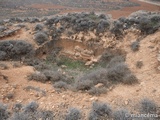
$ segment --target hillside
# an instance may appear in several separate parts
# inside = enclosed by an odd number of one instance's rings
[[[144,119],[143,117],[137,117],[132,115],[147,114],[153,114],[152,118],[155,120],[159,119],[158,115],[160,115],[159,107],[160,95],[159,81],[160,75],[160,38],[160,12],[149,12],[144,10],[135,12],[126,17],[122,17],[115,20],[109,15],[101,14],[93,12],[71,13],[66,14],[40,17],[14,17],[9,19],[5,19],[0,22],[0,82],[1,80],[0,89],[0,118],[3,120],[17,120],[21,119],[30,120],[34,120],[38,119],[43,120],[79,120],[121,120]],[[145,119],[150,119],[149,115]],[[6,104],[7,108],[3,105]]]

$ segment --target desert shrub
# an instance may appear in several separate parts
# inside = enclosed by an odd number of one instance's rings
[[[30,58],[32,54],[33,56],[34,51],[33,46],[29,43],[25,41],[21,40],[2,40],[0,43],[0,50],[1,52],[2,50],[1,55],[2,60],[7,59],[14,59],[21,58],[23,56],[27,57],[27,56],[29,57],[30,55]]]
[[[49,40],[48,36],[43,32],[39,32],[35,34],[35,42],[39,45],[40,45]]]
[[[22,109],[22,105],[18,104],[17,105],[16,107],[18,107],[18,110],[14,111],[13,115],[11,116],[11,120],[53,120],[54,116],[53,112],[51,111],[47,111],[39,109],[38,110],[39,105],[35,102],[32,102],[28,104]]]
[[[5,70],[9,68],[6,64],[2,63],[0,63],[0,69]]]
[[[29,81],[30,80],[34,80],[39,82],[43,82],[43,83],[47,81],[47,77],[45,76],[46,75],[40,72],[37,73],[33,73],[28,76]]]
[[[4,98],[11,99],[15,98],[14,97],[14,93],[9,93],[5,95]]]
[[[98,23],[97,29],[98,34],[99,33],[103,32],[108,29],[110,25],[109,22],[109,21],[103,19],[99,21],[101,22]]]
[[[76,109],[77,108],[73,108],[71,109],[70,109],[68,114],[66,116],[65,120],[80,120],[81,118],[81,114],[80,110]]]
[[[152,114],[156,113],[158,105],[157,107],[156,103],[148,99],[143,99],[140,103],[140,112],[143,113],[148,114],[148,113]]]
[[[31,120],[30,115],[23,112],[19,112],[21,113],[14,113],[11,118],[11,120]]]
[[[7,111],[7,107],[1,103],[0,104],[0,118],[1,120],[5,120],[9,118],[9,112]]]
[[[113,57],[107,65],[107,68],[111,68],[115,66],[117,64],[125,62],[125,58],[122,56],[116,55],[118,56]]]
[[[91,89],[91,88],[94,84],[93,85],[93,81],[89,80],[77,80],[74,85],[76,90],[87,90]]]
[[[137,61],[136,63],[136,67],[140,69],[141,67],[142,69],[143,63],[142,61],[141,61]]]
[[[98,96],[99,95],[107,92],[107,88],[103,87],[98,88],[94,87],[92,87],[89,91],[88,89],[88,93],[91,95],[97,95]]]
[[[111,33],[114,34],[117,39],[121,38],[123,35],[123,23],[117,20],[118,21],[114,21],[113,26],[111,29]]]
[[[100,68],[96,69],[98,70],[94,70],[89,73],[85,74],[78,78],[77,79],[74,84],[75,88],[75,89],[80,90],[90,90],[93,86],[98,84],[99,83],[103,83],[105,87],[108,87],[110,84],[108,80],[107,73],[106,69]]]
[[[23,105],[19,103],[16,103],[13,107],[13,109],[12,107],[13,112],[20,112],[22,109]]]
[[[125,55],[127,54],[123,51],[119,49],[115,50],[113,50],[107,49],[102,55],[100,59],[100,63],[99,64],[103,67],[105,67],[114,57],[118,57],[115,59],[121,59],[120,56],[123,57],[121,58],[125,60]]]
[[[140,46],[138,41],[136,41],[132,43],[131,46],[131,50],[135,52],[138,51]]]
[[[83,75],[79,80],[82,81],[87,80],[91,80],[93,83],[95,85],[99,83],[102,83],[107,86],[108,84],[108,80],[107,73],[106,69],[101,68],[97,68],[99,69],[94,70],[89,73]]]
[[[13,63],[13,67],[16,68],[18,68],[22,66],[22,64],[18,63]]]
[[[125,109],[121,109],[116,111],[113,113],[113,116],[114,120],[132,120],[130,113],[126,110]]]
[[[54,120],[54,115],[52,111],[50,111],[40,110],[38,114],[39,114],[39,119],[42,120]]]
[[[25,59],[23,62],[24,64],[30,66],[34,66],[39,65],[42,61],[39,59],[35,58],[31,58],[29,59]]]
[[[24,88],[24,90],[29,91],[33,90],[40,93],[44,96],[46,95],[46,92],[38,87],[30,86],[28,86]]]
[[[124,77],[128,74],[130,74],[130,71],[126,64],[122,63],[118,63],[120,64],[117,64],[113,67],[108,69],[107,75],[110,81],[115,82],[123,82]]]
[[[143,34],[151,34],[158,30],[158,29],[160,26],[160,25],[156,20],[155,22],[153,17],[153,21],[148,17],[143,17],[141,18],[140,18],[139,22],[138,27],[141,31]],[[160,21],[160,16],[159,19]]]
[[[98,17],[101,19],[106,19],[106,15],[104,14],[100,14]]]
[[[5,60],[6,58],[7,53],[3,51],[0,51],[0,60]]]
[[[51,81],[52,83],[62,80],[60,81],[65,81],[66,80],[65,76],[61,73],[57,71],[56,71],[47,70],[43,71],[43,74],[46,76],[47,80]]]
[[[24,107],[24,112],[27,112],[25,113],[32,112],[30,113],[36,112],[39,106],[36,102],[32,101],[34,102],[32,102],[28,104]]]
[[[43,30],[43,25],[41,24],[36,24],[35,28],[34,29],[35,31],[39,31]]]
[[[130,84],[130,85],[138,82],[138,80],[136,76],[131,73],[126,75],[125,76],[123,79],[122,83],[126,84]]]
[[[59,82],[55,82],[53,86],[54,88],[67,89],[68,88],[68,84],[66,82],[62,81],[57,81]]]
[[[47,64],[44,62],[39,62],[38,64],[33,66],[36,70],[41,71],[47,70],[52,68],[51,67],[51,66]]]
[[[89,114],[89,120],[107,120],[112,118],[112,110],[110,106],[104,103],[96,102],[94,102],[92,106],[92,109]]]

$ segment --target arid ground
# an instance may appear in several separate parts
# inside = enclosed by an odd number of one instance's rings
[[[160,18],[160,5],[151,4],[137,0],[129,0],[136,4],[130,7],[125,6],[115,10],[115,8],[107,10],[102,9],[98,6],[94,6],[97,8],[78,7],[68,6],[67,2],[63,5],[61,4],[37,3],[22,5],[21,4],[16,8],[12,8],[0,6],[1,11],[0,16],[1,21],[0,24],[0,75],[0,102],[7,105],[10,112],[13,113],[12,109],[16,102],[25,105],[35,100],[39,105],[39,109],[53,111],[54,115],[54,120],[63,120],[65,117],[69,109],[74,107],[81,110],[82,115],[81,120],[88,120],[88,118],[93,102],[100,102],[109,104],[113,111],[125,108],[132,113],[139,113],[140,105],[140,101],[144,99],[149,99],[157,105],[156,114],[160,115],[159,104],[160,106],[160,31],[160,26],[159,22]],[[34,56],[24,57],[29,48],[31,44],[34,49]],[[116,119],[109,115],[109,118],[97,119],[100,120],[124,120],[122,119]],[[127,70],[126,74],[119,72],[112,73],[118,69],[119,71]],[[114,75],[119,77],[119,78],[115,77],[115,81],[110,81],[110,79],[114,78]],[[120,69],[115,67],[117,63],[120,67]],[[95,80],[96,78],[98,82],[89,83]],[[127,79],[127,75],[131,75],[132,77]],[[55,83],[61,81],[60,85]],[[111,61],[116,57],[117,57],[115,61]],[[126,64],[128,68],[123,68]],[[155,118],[152,120],[157,120],[160,118]],[[118,79],[123,77],[122,81]],[[48,120],[39,118],[39,120]],[[104,54],[105,60],[102,59]],[[17,49],[13,47],[17,45]],[[101,78],[104,74],[105,78]],[[126,17],[124,18],[118,19],[121,17]],[[63,60],[61,56],[65,57]],[[113,76],[109,77],[111,73]],[[79,120],[75,118],[72,120]],[[67,120],[71,120],[73,119],[64,119]],[[111,58],[111,60],[106,60]],[[91,91],[93,89],[96,91]],[[0,110],[2,109],[0,105]]]

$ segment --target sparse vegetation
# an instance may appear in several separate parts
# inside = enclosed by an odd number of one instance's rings
[[[156,59],[157,53],[159,42],[158,35],[160,28],[160,16],[159,12],[155,12],[139,11],[132,14],[127,17],[122,17],[118,19],[111,18],[110,15],[100,14],[93,12],[87,13],[83,12],[81,13],[74,11],[73,6],[83,8],[86,6],[86,9],[76,9],[79,10],[88,10],[100,8],[98,12],[102,9],[105,14],[106,10],[119,9],[125,6],[132,6],[131,2],[127,0],[102,1],[96,0],[84,0],[80,2],[76,0],[70,0],[67,4],[65,0],[55,1],[51,5],[51,0],[44,7],[43,4],[44,0],[40,0],[42,4],[36,4],[32,5],[33,0],[28,0],[27,4],[20,3],[12,5],[12,0],[8,0],[0,3],[0,20],[3,12],[2,8],[7,9],[7,12],[13,13],[13,16],[17,16],[17,11],[21,14],[30,14],[35,17],[24,17],[26,18],[14,17],[0,21],[0,79],[1,83],[0,90],[0,100],[9,105],[7,107],[0,103],[0,120],[60,120],[132,120],[131,114],[159,114],[158,105],[149,99],[145,99],[141,101],[138,107],[131,108],[136,103],[132,97],[136,95],[141,99],[143,92],[147,92],[147,95],[158,101],[158,87],[158,75],[159,64]],[[61,15],[49,16],[43,16],[44,14],[49,14],[62,11],[73,11],[70,13]],[[138,78],[148,77],[146,81],[140,80],[140,85],[136,86],[139,82]],[[33,99],[36,101],[23,106],[22,104]],[[113,106],[113,110],[108,104],[102,102],[106,101],[110,102]],[[151,118],[147,118],[140,117],[135,120],[147,120]],[[71,103],[78,107],[66,110],[71,107]],[[144,54],[148,54],[150,58],[146,59]],[[35,81],[26,81],[26,76],[30,79]],[[148,64],[143,68],[143,61]],[[42,10],[37,10],[41,5],[43,6]],[[131,51],[127,49],[130,42]],[[93,103],[92,107],[89,111],[91,101]],[[14,105],[15,101],[20,103]],[[152,34],[148,38],[147,34]],[[69,3],[70,7],[66,7]],[[11,11],[9,7],[13,7]],[[154,69],[155,65],[158,69]],[[116,110],[117,108],[120,106],[120,109]],[[126,107],[123,110],[121,107]],[[55,114],[52,113],[55,109]],[[160,119],[157,116],[156,120]],[[116,3],[115,6],[111,4]],[[135,62],[136,59],[140,61]],[[77,108],[83,109],[81,111]],[[41,18],[36,16],[42,16]],[[131,43],[132,40],[136,40]],[[143,44],[140,44],[142,40]],[[151,82],[151,78],[154,78]]]
[[[43,82],[43,83],[47,81],[47,77],[42,73],[38,72],[39,73],[33,73],[28,76],[29,81],[30,80],[34,80],[39,82]]]
[[[94,102],[92,107],[92,111],[91,109],[89,116],[89,120],[105,120],[113,118],[112,117],[112,110],[110,106],[104,103]]]
[[[56,62],[58,66],[64,65],[68,68],[66,69],[77,69],[84,70],[86,66],[85,66],[83,62],[78,60],[74,60],[63,56],[63,57],[58,58],[56,61]]]
[[[141,44],[137,41],[136,41],[132,43],[131,46],[131,50],[135,52],[139,50],[140,45],[138,44]]]
[[[1,58],[3,58],[0,60],[15,59],[21,59],[21,57],[25,57],[29,56],[31,57],[33,55],[34,51],[33,46],[29,43],[25,41],[21,40],[1,40],[0,43]]]
[[[9,68],[6,64],[2,63],[0,63],[0,68],[1,70],[5,70]]]
[[[115,111],[113,114],[113,116],[114,120],[132,120],[130,113],[127,111],[129,110],[122,109]]]
[[[48,36],[43,32],[39,32],[35,34],[35,42],[39,45],[40,45],[49,40]]]
[[[7,107],[1,103],[0,104],[0,116],[1,120],[5,120],[9,118],[9,112],[7,111]]]
[[[103,87],[97,88],[98,87],[93,87],[87,92],[92,95],[97,95],[98,96],[99,95],[107,92],[107,88]]]
[[[77,108],[72,108],[72,110],[71,108],[66,116],[65,120],[80,120],[81,118],[81,114],[80,110],[76,109]]]
[[[41,24],[36,24],[35,29],[35,31],[39,31],[43,30],[43,25]]]
[[[11,117],[12,120],[29,120],[40,119],[45,120],[49,119],[47,120],[52,120],[54,119],[54,115],[52,111],[49,111],[38,109],[39,105],[35,102],[32,102],[28,104],[22,109],[22,105],[18,104],[15,106],[18,110],[19,111],[15,111]]]
[[[143,99],[140,104],[141,105],[140,110],[141,113],[147,114],[148,113],[152,114],[156,113],[157,109],[157,106],[155,102],[148,99]]]
[[[143,67],[143,62],[141,61],[137,61],[136,63],[136,67],[140,69],[141,68]]]
[[[63,81],[57,81],[59,82],[55,82],[53,85],[54,88],[58,88],[66,90],[68,87],[67,83]]]

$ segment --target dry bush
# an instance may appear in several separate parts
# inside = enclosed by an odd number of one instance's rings
[[[43,32],[39,32],[35,34],[35,42],[39,45],[40,45],[49,40],[48,36]]]
[[[43,83],[47,81],[48,81],[46,76],[42,73],[38,72],[40,73],[33,73],[28,76],[29,81],[30,80],[34,80],[39,82],[43,82]]]
[[[113,116],[114,120],[132,120],[131,115],[127,110],[123,109],[120,109],[118,110],[114,112],[113,111]]]
[[[68,88],[68,84],[66,82],[62,81],[58,81],[57,83],[56,81],[53,85],[54,88],[58,88],[66,90]]]
[[[29,43],[23,40],[1,40],[0,43],[0,60],[15,59],[20,59],[22,57],[30,57],[34,55],[34,51],[33,46]]]
[[[112,110],[110,106],[104,103],[96,102],[94,102],[92,106],[92,108],[89,114],[89,118],[87,119],[92,120],[107,120],[112,118]]]
[[[131,47],[131,50],[135,52],[139,50],[140,44],[138,41],[136,41],[132,43],[130,47]]]
[[[80,110],[76,109],[77,108],[72,108],[72,110],[71,108],[66,116],[65,120],[80,120],[81,118],[81,114]]]
[[[140,103],[140,112],[142,113],[149,114],[147,113],[154,114],[155,114],[158,108],[158,106],[155,102],[148,99],[143,99]]]

